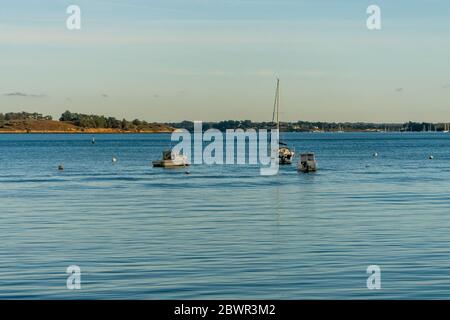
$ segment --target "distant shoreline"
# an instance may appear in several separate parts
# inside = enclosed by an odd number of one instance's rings
[[[174,131],[149,131],[135,132],[129,131],[125,132],[121,131],[113,132],[107,131],[109,132],[79,131],[29,131],[31,132],[25,131],[1,131],[0,129],[0,135],[9,134],[24,134],[24,135],[28,134],[32,135],[33,134],[83,134],[87,135],[92,134],[158,134],[171,133]]]
[[[46,116],[39,113],[18,112],[0,113],[0,134],[28,134],[32,133],[43,134],[118,134],[141,133],[172,133],[175,129],[168,125],[160,123],[151,123],[137,119],[130,121],[125,119],[119,120],[113,117],[109,117],[94,115],[89,115],[74,113],[66,110],[61,116],[59,120],[53,120],[51,116]]]
[[[124,134],[171,133],[179,129],[183,129],[194,132],[194,122],[185,120],[180,122],[170,122],[162,123],[145,121],[137,119],[130,121],[125,119],[119,120],[113,117],[72,113],[66,110],[58,120],[53,120],[51,116],[47,116],[37,113],[18,112],[0,114],[0,134]],[[296,122],[280,122],[280,132],[311,132],[320,133],[333,132],[337,133],[350,132],[450,132],[450,123],[411,122],[401,123],[327,122],[298,121]],[[275,124],[271,121],[263,122],[254,122],[250,120],[224,120],[216,122],[203,121],[201,125],[203,131],[210,129],[216,129],[221,131],[241,129],[250,130],[273,129]]]
[[[82,135],[105,134],[105,135],[120,134],[126,135],[145,134],[171,134],[176,130],[168,131],[143,131],[139,132],[133,131],[75,131],[33,131],[29,132],[25,131],[0,131],[0,136],[9,134],[16,135],[24,135],[47,134],[51,134],[60,135],[64,134],[75,135],[79,134]],[[388,131],[358,130],[349,130],[340,132],[338,131],[282,131],[282,133],[301,133],[322,134],[326,134],[330,133],[334,134],[353,133],[371,133],[375,134],[392,133],[444,133],[441,131],[434,132],[412,131]]]

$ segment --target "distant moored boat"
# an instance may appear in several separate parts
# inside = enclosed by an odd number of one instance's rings
[[[279,145],[281,145],[278,150],[279,156],[279,164],[282,165],[290,165],[295,155],[295,151],[290,149],[286,144],[280,141],[278,141]],[[277,79],[277,83],[276,90],[274,106],[272,122],[276,122],[278,132],[280,133],[279,109],[280,101],[280,81],[281,80]]]
[[[168,150],[163,152],[163,159],[161,160],[153,161],[153,167],[162,167],[166,168],[173,167],[185,167],[189,165],[188,160],[186,156],[181,154],[178,154],[170,150]]]
[[[297,170],[304,173],[313,172],[317,171],[317,162],[315,158],[315,154],[313,153],[304,153],[300,155],[300,159],[298,163]]]

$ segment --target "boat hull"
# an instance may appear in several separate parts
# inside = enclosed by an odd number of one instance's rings
[[[314,161],[308,161],[304,162],[300,162],[298,165],[298,166],[297,170],[304,173],[315,172],[317,171],[317,163]]]
[[[153,167],[171,168],[176,167],[184,167],[189,166],[189,164],[182,162],[170,160],[160,160],[156,161],[152,161]]]
[[[279,160],[279,165],[291,165],[292,163],[292,159],[283,157],[280,157]]]
[[[284,147],[279,149],[279,164],[282,165],[291,165],[295,155],[295,152],[286,147]]]

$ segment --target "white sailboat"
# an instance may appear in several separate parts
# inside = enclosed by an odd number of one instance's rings
[[[449,133],[449,124],[447,123],[445,124],[444,125],[444,129],[443,133]]]
[[[291,164],[293,159],[295,155],[295,151],[291,150],[286,144],[279,140],[279,144],[280,146],[278,150],[279,156],[279,164],[282,165],[287,165]],[[279,112],[280,100],[280,81],[281,80],[277,79],[277,83],[276,90],[274,105],[272,122],[276,122],[278,132],[280,132]]]

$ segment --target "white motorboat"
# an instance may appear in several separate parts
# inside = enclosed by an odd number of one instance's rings
[[[313,153],[304,153],[300,155],[300,159],[298,163],[297,170],[304,173],[313,172],[317,171],[317,162],[315,158],[315,154]]]
[[[170,150],[168,150],[163,152],[163,159],[161,160],[153,161],[153,167],[162,167],[166,168],[171,167],[185,167],[189,165],[187,157],[184,155],[175,153]]]

